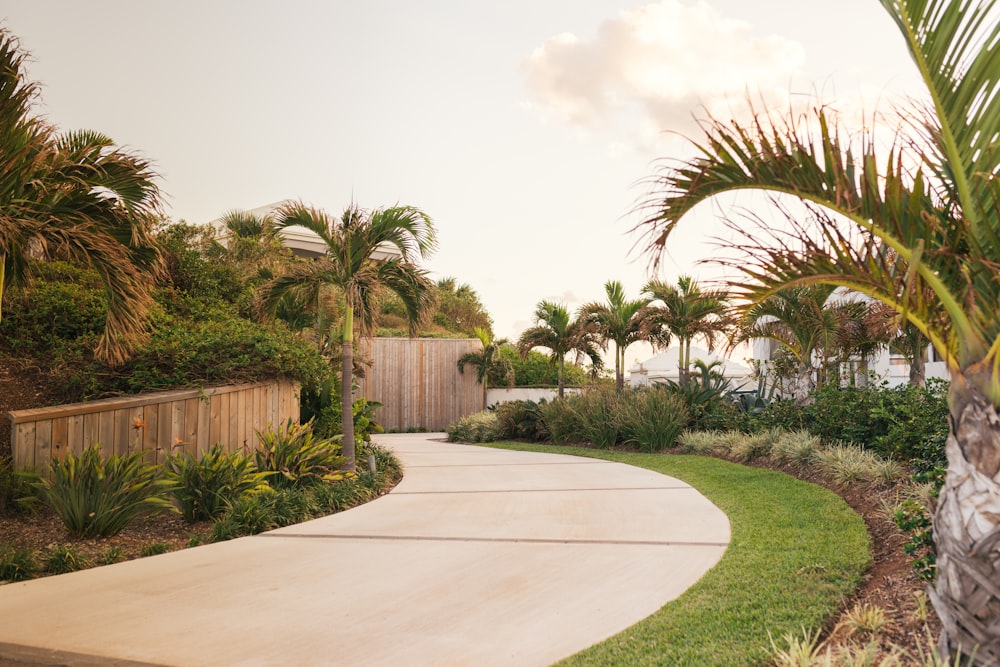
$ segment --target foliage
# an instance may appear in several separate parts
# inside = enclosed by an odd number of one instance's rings
[[[252,459],[239,452],[227,453],[221,444],[216,444],[198,457],[186,452],[168,456],[166,464],[166,477],[174,483],[171,492],[179,505],[181,513],[186,521],[191,522],[214,519],[221,515],[232,501],[244,495],[263,491],[269,488],[266,480],[269,474],[258,472]]]
[[[170,551],[170,547],[168,544],[161,542],[154,543],[145,545],[140,551],[140,557],[147,557],[166,553]]]
[[[538,406],[550,438],[553,443],[561,444],[581,441],[580,434],[582,428],[581,423],[581,416],[575,405],[572,396],[562,400],[554,400]]]
[[[687,407],[683,399],[660,388],[653,387],[629,392],[623,396],[617,417],[622,434],[623,442],[645,452],[659,452],[673,447],[679,435],[688,422]]]
[[[253,455],[259,473],[269,473],[268,483],[276,489],[298,489],[320,483],[338,481],[354,474],[340,470],[346,460],[341,454],[341,446],[332,439],[316,437],[311,423],[298,424],[289,419],[285,426],[257,433],[259,444]],[[249,507],[254,504],[248,500],[243,507]],[[268,500],[261,500],[261,504],[268,504]]]
[[[904,552],[914,559],[912,564],[917,572],[925,581],[933,582],[935,577],[935,569],[936,557],[932,535],[932,526],[930,512],[925,504],[914,498],[906,498],[899,503],[891,510],[890,515],[894,523],[903,531],[909,535],[909,539],[903,547]]]
[[[264,492],[241,496],[232,502],[223,516],[213,524],[211,539],[215,541],[223,541],[241,536],[252,535],[311,519],[317,508],[307,488],[288,486]]]
[[[99,556],[97,563],[99,565],[110,565],[125,560],[125,554],[121,547],[115,546],[110,546]]]
[[[35,476],[29,473],[14,471],[13,460],[8,456],[0,455],[0,516],[17,514],[29,509],[35,492],[33,484]]]
[[[459,419],[449,424],[445,429],[450,441],[472,442],[476,443],[487,442],[492,442],[498,439],[498,419],[495,413],[488,411],[481,411]]]
[[[25,55],[16,39],[5,29],[0,29],[0,206],[4,216],[0,228],[0,306],[7,285],[24,285],[32,279],[33,259],[72,258],[98,271],[107,309],[101,333],[95,339],[94,356],[113,367],[126,360],[147,331],[151,287],[162,266],[161,251],[153,235],[154,217],[161,204],[156,174],[147,160],[116,145],[111,138],[91,130],[62,133],[34,111],[40,100],[40,87],[25,76]]]
[[[536,306],[534,317],[535,325],[523,331],[517,342],[518,351],[523,357],[536,347],[542,347],[550,350],[550,359],[557,367],[558,392],[559,398],[563,398],[565,381],[564,370],[566,356],[572,354],[577,362],[584,356],[589,358],[593,368],[600,369],[603,363],[599,353],[598,345],[599,335],[597,326],[584,315],[574,319],[564,305],[542,300]]]
[[[243,279],[238,268],[229,263],[218,261],[217,257],[224,251],[216,239],[214,227],[200,225],[192,225],[181,222],[161,225],[156,237],[163,247],[166,270],[161,283],[166,290],[179,293],[196,300],[205,302],[220,301],[237,307],[241,315],[250,315],[253,283]]]
[[[70,545],[55,545],[47,550],[43,558],[43,566],[46,571],[51,574],[61,574],[81,570],[90,567],[90,561],[74,547]]]
[[[552,362],[549,356],[534,350],[530,351],[523,357],[511,346],[502,346],[499,351],[499,356],[509,362],[513,368],[515,386],[522,387],[552,387],[558,385],[558,366]],[[579,387],[585,385],[587,380],[586,370],[575,364],[565,364],[563,369],[564,381],[565,385]],[[501,375],[491,374],[490,379],[490,386],[504,386],[504,379]]]
[[[542,413],[541,406],[547,402],[543,398],[541,403],[529,400],[521,400],[504,402],[497,406],[494,412],[496,416],[498,433],[496,439],[518,439],[532,441],[544,441],[548,439],[548,431]]]
[[[575,441],[586,441],[599,448],[613,447],[624,439],[624,435],[622,421],[620,415],[629,399],[623,397],[612,389],[596,388],[565,399],[578,415],[578,432],[571,438]]]
[[[647,315],[646,305],[649,299],[628,300],[625,296],[624,288],[619,281],[609,281],[604,284],[607,303],[592,302],[580,307],[580,317],[591,321],[596,327],[603,350],[612,341],[615,345],[615,386],[618,391],[623,390],[624,384],[625,356],[627,348],[632,344],[646,337],[644,326]]]
[[[27,548],[17,548],[0,543],[0,581],[24,581],[32,578],[38,573],[38,566],[32,550]]]
[[[173,506],[165,496],[173,485],[160,477],[158,466],[144,462],[145,451],[124,455],[114,454],[106,458],[101,455],[99,444],[86,448],[80,456],[69,451],[64,459],[54,459],[51,463],[51,476],[42,476],[36,484],[42,498],[61,520],[71,534],[80,537],[105,537],[116,535],[134,519],[142,514],[173,510]]]
[[[459,284],[454,277],[445,277],[436,282],[437,303],[435,311],[431,318],[432,322],[448,331],[474,338],[476,328],[482,329],[492,336],[492,320],[474,289],[466,283]]]
[[[360,397],[354,400],[353,408],[354,433],[356,446],[359,452],[363,443],[371,443],[371,436],[377,434],[385,432],[383,427],[376,422],[374,414],[377,409],[383,406],[381,402],[373,401],[369,402],[364,397]]]

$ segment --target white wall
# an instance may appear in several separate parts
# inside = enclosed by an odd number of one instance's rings
[[[550,401],[556,398],[559,391],[555,388],[533,387],[495,388],[492,387],[487,389],[487,405],[492,405],[500,403],[521,400],[529,400],[537,402],[544,398],[545,400]],[[568,394],[580,392],[579,388],[571,388],[567,387],[564,392]]]

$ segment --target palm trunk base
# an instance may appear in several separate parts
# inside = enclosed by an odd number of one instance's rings
[[[947,442],[948,471],[934,518],[934,536],[937,552],[937,581],[930,597],[943,626],[939,649],[943,656],[967,656],[976,665],[1000,665],[1000,417],[982,393],[956,375],[949,396],[952,430]]]

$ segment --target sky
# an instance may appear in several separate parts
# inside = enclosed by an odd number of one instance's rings
[[[154,162],[166,197],[165,213],[173,219],[202,224],[234,209],[251,209],[290,197],[337,214],[353,201],[366,209],[401,204],[418,206],[435,220],[440,249],[424,264],[435,279],[452,275],[475,289],[493,318],[496,336],[517,339],[541,299],[560,301],[571,309],[604,298],[604,282],[619,279],[632,299],[652,275],[631,228],[641,219],[634,207],[650,195],[648,180],[665,161],[693,155],[687,138],[700,138],[694,117],[708,110],[721,117],[745,117],[747,93],[779,110],[824,101],[858,122],[904,96],[921,97],[919,78],[897,30],[877,0],[801,0],[509,0],[499,3],[468,0],[87,0],[6,0],[0,8],[3,24],[30,54],[29,76],[43,86],[39,111],[62,130],[96,129]],[[671,283],[685,273],[707,283],[724,275],[708,261],[720,252],[713,238],[726,235],[718,216],[736,206],[758,206],[752,198],[699,207],[678,227],[656,276]],[[630,364],[650,354],[638,347],[627,354]]]

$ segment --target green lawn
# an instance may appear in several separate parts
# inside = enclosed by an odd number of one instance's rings
[[[699,665],[757,665],[767,663],[771,652],[768,631],[777,640],[787,633],[801,634],[802,629],[819,628],[839,609],[842,598],[852,592],[871,563],[870,541],[863,520],[836,494],[779,472],[747,467],[708,457],[642,454],[518,443],[492,443],[503,448],[579,455],[622,462],[677,477],[699,490],[730,517],[732,542],[721,561],[678,599],[618,635],[562,661],[559,665]]]

